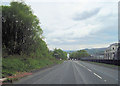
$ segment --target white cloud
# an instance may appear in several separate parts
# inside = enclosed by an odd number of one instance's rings
[[[37,15],[40,20],[42,29],[43,29],[44,33],[43,35],[47,38],[45,40],[47,43],[49,48],[52,49],[56,47],[66,49],[76,49],[98,47],[102,47],[106,46],[110,43],[116,41],[117,35],[113,35],[117,33],[117,5],[118,0],[25,0],[26,3],[31,6],[35,15]],[[79,21],[75,21],[74,22],[73,17],[75,17],[75,14],[80,14],[75,18],[80,18],[80,19]],[[4,2],[7,2],[12,0],[4,0]],[[83,20],[81,20],[82,19],[83,17]],[[21,0],[17,0],[19,1]]]
[[[50,44],[49,49],[54,50],[52,49],[59,48],[60,48],[64,50],[77,50],[89,48],[88,49],[94,48],[98,48],[109,47],[109,45],[114,43],[116,42],[111,42],[113,43],[109,43],[99,44],[89,44],[85,45],[87,44],[83,44],[71,45],[60,45],[56,47],[57,46],[51,45]]]
[[[77,21],[84,20],[85,20],[94,16],[98,14],[100,10],[100,8],[96,8],[96,9],[88,11],[86,11],[79,13],[75,14],[75,17],[74,15],[73,20]]]
[[[76,46],[76,47],[74,47],[73,48],[80,48],[81,47],[77,47],[78,46],[80,42],[82,48],[87,47],[97,47],[98,44],[101,47],[103,47],[103,44],[100,45],[99,42],[97,42],[98,39],[94,39],[96,42],[96,44],[91,45],[93,44],[87,46],[87,42],[84,44],[84,40],[86,40],[88,38],[92,35],[95,34],[94,37],[91,37],[91,41],[89,38],[89,41],[88,42],[93,42],[93,40],[92,38],[96,38],[95,36],[97,36],[98,37],[96,33],[100,33],[98,32],[101,31],[105,29],[112,29],[113,31],[113,28],[108,28],[109,26],[113,26],[117,25],[112,22],[117,20],[117,16],[115,19],[115,17],[117,14],[117,10],[114,10],[114,8],[117,8],[116,4],[118,3],[114,3],[112,4],[111,2],[105,3],[101,2],[103,3],[94,2],[94,4],[86,2],[86,3],[66,3],[59,3],[59,1],[56,3],[51,3],[49,2],[45,3],[41,3],[35,4],[37,3],[31,3],[33,9],[36,14],[39,18],[42,24],[42,25],[48,46],[55,47],[59,47],[69,49],[70,46],[69,44]],[[87,19],[88,20],[76,21],[72,20],[73,17],[75,13],[81,13],[86,11],[87,12],[91,12],[91,10],[97,9],[95,8],[100,8],[99,13],[92,17]],[[108,43],[108,41],[104,39],[104,44],[105,43]],[[107,36],[108,38],[111,36]],[[109,35],[111,34],[106,33]],[[111,40],[113,41],[112,38]],[[103,38],[99,38],[101,39]],[[73,44],[71,43],[75,43]],[[69,47],[67,47],[68,45]],[[83,42],[83,45],[82,43]]]
[[[34,2],[118,2],[120,0],[25,0],[23,1]],[[2,1],[9,2],[14,0],[2,0]],[[19,0],[15,0],[13,1],[21,1]]]

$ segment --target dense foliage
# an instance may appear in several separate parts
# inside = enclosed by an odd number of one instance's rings
[[[53,52],[53,56],[57,58],[58,59],[67,59],[67,53],[61,50],[62,49],[57,49],[55,48]]]
[[[23,2],[11,2],[9,6],[2,6],[2,45],[3,57],[4,57],[2,61],[2,71],[3,77],[10,76],[16,74],[16,72],[26,72],[32,70],[37,69],[53,64],[61,62],[61,61],[54,58],[53,52],[50,52],[45,41],[42,39],[44,38],[42,35],[43,32],[40,26],[40,23],[38,18],[33,13],[30,7]],[[65,57],[62,51],[60,51],[59,54],[61,58],[65,58]]]
[[[39,25],[40,23],[37,17],[37,16],[34,15],[30,7],[28,6],[23,2],[12,2],[11,1],[10,6],[2,6],[2,19],[3,17],[2,25],[2,35],[3,53],[6,52],[11,55],[16,54],[20,54],[18,55],[25,54],[30,55],[36,57],[42,57],[44,54],[44,56],[48,54],[48,49],[46,44],[43,40],[42,38],[43,38],[42,34],[43,32],[40,26]],[[38,56],[35,56],[36,55]]]
[[[70,58],[73,59],[80,59],[86,57],[88,57],[90,55],[86,52],[88,51],[82,50],[78,50],[78,51],[70,53]]]

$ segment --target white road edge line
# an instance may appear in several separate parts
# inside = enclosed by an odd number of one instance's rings
[[[102,77],[95,73],[92,74],[96,75],[98,78],[102,79]]]

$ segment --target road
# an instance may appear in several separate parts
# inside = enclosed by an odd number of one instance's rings
[[[54,66],[50,68],[45,69],[41,71],[39,71],[35,73],[32,75],[26,77],[14,83],[15,84],[118,84],[118,70],[113,69],[97,65],[88,63],[87,62],[79,61],[66,61],[61,64]]]

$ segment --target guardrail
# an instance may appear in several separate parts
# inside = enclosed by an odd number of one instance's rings
[[[120,60],[114,60],[102,59],[80,59],[83,61],[88,61],[101,63],[109,64],[116,65],[120,66]]]

